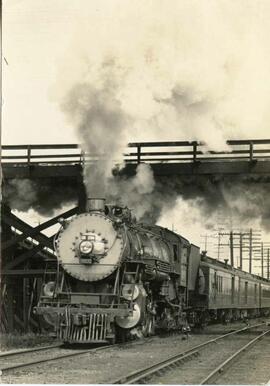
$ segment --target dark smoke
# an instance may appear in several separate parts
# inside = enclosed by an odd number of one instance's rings
[[[49,217],[54,215],[55,211],[62,208],[64,204],[76,205],[78,198],[78,190],[76,185],[72,182],[65,179],[58,179],[42,179],[37,182],[27,179],[19,179],[7,180],[3,185],[3,201],[9,205],[13,209],[25,212],[32,209],[41,215]]]
[[[215,176],[211,177],[199,176],[183,176],[157,177],[155,181],[151,175],[150,166],[145,165],[140,168],[147,172],[147,177],[151,182],[146,186],[150,187],[142,196],[134,183],[134,178],[116,177],[113,183],[116,187],[115,190],[122,193],[118,195],[118,201],[133,208],[134,214],[142,221],[150,223],[156,223],[160,219],[161,215],[172,209],[179,210],[177,206],[177,201],[179,198],[185,201],[190,207],[190,215],[194,209],[197,215],[196,222],[201,224],[204,229],[215,229],[219,220],[228,221],[240,227],[245,227],[258,220],[262,228],[266,231],[270,231],[270,178],[262,178],[237,177],[237,180],[231,176],[226,178]],[[117,196],[112,189],[112,198]],[[181,209],[180,207],[179,218],[181,218]]]
[[[177,200],[180,198],[186,202],[190,208],[190,216],[195,208],[196,220],[204,229],[214,229],[217,225],[219,218],[226,219],[230,218],[234,224],[238,224],[242,227],[259,220],[262,229],[270,232],[270,178],[247,178],[243,177],[236,180],[231,177],[224,178],[220,177],[184,176],[158,177],[154,180],[151,167],[141,163],[135,176],[129,178],[118,175],[109,179],[110,190],[106,198],[108,202],[124,204],[130,207],[139,221],[153,224],[158,222],[161,216],[168,211],[174,209],[179,212],[179,220],[182,216],[181,208],[177,207]],[[4,182],[3,188],[3,199],[11,208],[21,211],[26,211],[32,208],[41,215],[48,216],[53,216],[56,210],[61,208],[64,204],[76,205],[78,198],[78,187],[73,183],[66,180],[47,180],[36,182],[26,179],[17,179]]]
[[[268,232],[270,229],[270,211],[269,182],[252,182],[243,178],[238,178],[238,182],[231,179],[204,179],[196,177],[184,178],[176,177],[175,179],[163,180],[162,186],[174,192],[185,200],[187,200],[196,207],[201,215],[201,219],[197,220],[206,226],[205,228],[213,228],[217,226],[219,217],[224,221],[229,220],[240,227],[244,227],[247,225],[259,220],[262,228]]]

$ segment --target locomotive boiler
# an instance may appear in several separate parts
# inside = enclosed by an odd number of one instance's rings
[[[191,244],[188,240],[165,228],[137,223],[128,208],[114,205],[106,205],[104,199],[89,199],[85,213],[78,214],[68,221],[63,221],[55,241],[55,249],[57,257],[57,274],[47,275],[36,311],[49,323],[54,326],[57,337],[66,342],[112,342],[125,339],[131,336],[148,336],[159,330],[183,329],[187,324],[187,318],[190,318],[189,300],[196,289],[198,294],[203,293],[204,281],[203,272],[199,269],[200,259],[199,248]]]

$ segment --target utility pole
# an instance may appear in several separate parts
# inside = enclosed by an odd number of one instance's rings
[[[233,233],[231,230],[230,235],[230,262],[232,267],[234,267],[234,253],[233,238]]]
[[[239,266],[242,271],[243,265],[243,234],[244,233],[240,232],[239,237],[239,242],[240,254],[239,252],[240,258],[240,262]]]
[[[250,231],[252,234],[252,229],[247,232],[241,232],[243,231],[237,232],[232,230],[229,232],[219,232],[219,239],[220,241],[220,236],[229,236],[229,241],[228,245],[230,250],[230,262],[232,266],[239,266],[240,269],[243,269],[243,254],[247,249],[250,250],[250,255],[252,259],[253,238],[253,233],[252,235],[252,239],[251,239],[249,247],[246,246],[244,240],[245,236],[248,236],[250,240]],[[239,246],[239,260],[240,260],[239,264],[236,264],[235,257],[234,252],[235,254],[235,250],[236,246],[238,248]],[[226,246],[226,244],[223,244],[219,243],[218,247],[222,246],[220,245]],[[239,236],[239,244],[237,243],[237,239]]]
[[[217,237],[216,235],[210,234],[201,234],[200,237],[203,238],[203,242],[201,242],[201,245],[204,245],[204,251],[209,252],[208,249],[210,244],[210,249],[211,247],[211,240],[209,239],[216,239]]]
[[[220,260],[220,250],[221,236],[219,231],[218,236],[218,260]]]
[[[270,276],[269,272],[270,268],[270,264],[269,260],[270,256],[270,241],[264,241],[259,243],[260,247],[261,248],[256,247],[253,250],[253,261],[260,261],[260,265],[255,268],[260,268],[260,276],[266,278]],[[254,237],[253,236],[253,239],[254,241]],[[253,235],[254,236],[254,232]]]
[[[216,254],[217,252],[217,258],[222,260],[222,248],[226,246],[226,256],[229,256],[229,259],[231,266],[246,270],[251,273],[256,271],[253,270],[258,267],[253,266],[253,260],[262,260],[261,249],[261,237],[260,230],[256,230],[251,228],[245,230],[241,229],[233,229],[227,230],[224,228],[216,229],[217,233],[217,238],[218,240]],[[266,255],[267,249],[265,243],[263,245],[263,259],[266,267]],[[220,241],[223,236],[227,237],[225,243]],[[263,273],[266,278],[266,271],[265,268]],[[260,267],[260,271],[259,275],[261,275],[261,264]],[[270,247],[270,241],[268,245]]]
[[[269,281],[269,252],[270,252],[269,248],[267,248],[267,278]]]
[[[264,250],[263,241],[261,244],[261,277],[264,277]]]
[[[252,228],[250,228],[249,233],[249,273],[252,273]]]

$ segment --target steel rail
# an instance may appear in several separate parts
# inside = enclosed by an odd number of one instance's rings
[[[191,359],[195,356],[199,355],[199,350],[205,347],[210,344],[214,343],[229,336],[237,334],[266,324],[264,322],[250,326],[247,326],[241,329],[236,330],[219,336],[217,338],[213,338],[208,341],[192,347],[189,349],[172,356],[147,367],[134,371],[111,382],[111,384],[132,384],[142,382],[145,380],[147,380],[156,373],[160,373],[170,368],[170,366],[176,365],[186,360],[190,360]]]
[[[36,360],[29,362],[16,364],[0,368],[0,375],[2,375],[8,372],[9,371],[31,366],[33,365],[45,363],[49,362],[53,362],[59,360],[71,357],[73,357],[89,353],[90,352],[95,352],[107,349],[112,347],[116,345],[108,345],[100,347],[77,351],[72,353],[68,353],[57,356],[53,358],[45,358]]]
[[[192,352],[184,354],[185,353],[181,353],[173,357],[157,363],[140,370],[135,371],[127,375],[112,382],[112,384],[132,384],[141,382],[143,380],[147,380],[148,377],[150,377],[156,373],[163,372],[165,368],[168,368],[174,365],[176,365],[186,360],[192,359],[194,357],[199,355],[199,351],[193,350]]]
[[[203,380],[200,384],[200,385],[209,384],[217,380],[217,378],[223,374],[224,372],[230,365],[233,360],[238,357],[242,354],[249,348],[255,344],[267,334],[270,332],[270,329],[269,329],[253,339],[238,350],[224,361],[218,366],[205,378]]]
[[[34,352],[47,350],[60,347],[64,344],[60,343],[58,344],[50,345],[37,347],[33,348],[29,348],[17,350],[13,350],[0,353],[0,359],[16,355],[20,355],[21,354]]]
[[[19,369],[21,368],[43,363],[50,362],[63,359],[70,357],[77,356],[89,353],[90,352],[96,352],[109,349],[113,347],[121,347],[132,344],[134,344],[130,342],[125,342],[127,343],[115,344],[111,344],[105,345],[101,347],[97,347],[89,349],[86,349],[78,351],[57,356],[53,358],[45,358],[29,362],[17,364],[12,365],[0,368],[0,376],[9,371]],[[10,355],[19,355],[19,354],[31,352],[32,349],[26,349],[19,352],[14,351],[6,353],[3,353],[3,355],[0,355],[0,359],[6,356],[6,357]],[[39,351],[43,349],[47,349],[61,347],[64,345],[62,344],[58,344],[54,346],[48,346],[40,349]],[[134,342],[135,345],[138,342]],[[10,354],[8,355],[5,354]]]

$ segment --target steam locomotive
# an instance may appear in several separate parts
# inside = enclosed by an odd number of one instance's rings
[[[131,211],[126,207],[105,204],[105,199],[88,199],[86,212],[75,216],[69,220],[63,222],[55,241],[55,247],[57,258],[57,271],[54,277],[46,275],[36,310],[49,324],[53,325],[58,338],[66,342],[76,342],[85,343],[122,341],[134,336],[142,337],[152,335],[158,330],[186,330],[195,325],[203,325],[212,319],[227,320],[268,313],[270,308],[270,283],[265,279],[244,272],[200,253],[200,249],[181,236],[165,228],[138,223],[132,216]]]

